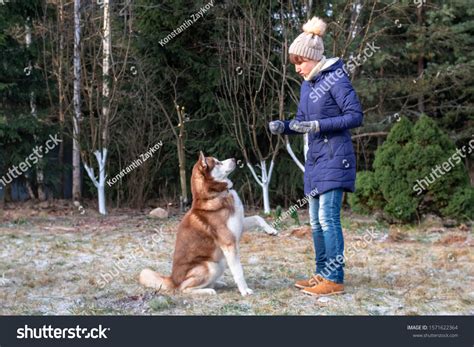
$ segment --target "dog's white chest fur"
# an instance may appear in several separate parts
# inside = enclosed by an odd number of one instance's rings
[[[229,230],[233,233],[237,240],[239,240],[243,230],[244,213],[244,209],[241,201],[236,191],[234,190],[230,190],[229,193],[232,194],[234,203],[234,213],[230,217],[227,222],[227,226]]]

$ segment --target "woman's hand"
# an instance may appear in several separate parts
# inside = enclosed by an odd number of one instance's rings
[[[274,134],[281,134],[284,132],[285,128],[284,124],[281,120],[277,120],[275,121],[269,122],[269,128],[271,133]]]
[[[294,131],[302,133],[316,132],[314,133],[320,132],[319,122],[315,120],[316,121],[304,121],[300,122],[296,120],[292,120],[289,125],[289,128]]]

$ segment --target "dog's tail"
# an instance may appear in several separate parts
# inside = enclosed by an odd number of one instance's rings
[[[170,291],[176,288],[173,282],[170,277],[162,276],[156,272],[149,269],[145,269],[140,272],[139,279],[140,284],[144,285],[144,286],[153,288],[157,290]]]

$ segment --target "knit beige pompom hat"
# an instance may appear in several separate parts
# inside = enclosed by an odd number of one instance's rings
[[[317,17],[313,17],[313,18],[303,25],[303,32],[292,43],[289,48],[289,54],[293,54],[307,58],[313,60],[318,61],[322,59],[324,51],[324,46],[322,38],[326,30],[327,24],[321,19]]]

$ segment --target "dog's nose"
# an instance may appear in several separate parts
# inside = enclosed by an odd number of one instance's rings
[[[236,163],[236,159],[234,158],[231,159],[234,164]]]

